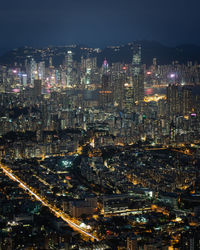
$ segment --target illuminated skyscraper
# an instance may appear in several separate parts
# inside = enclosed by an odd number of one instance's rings
[[[141,58],[141,46],[137,44],[136,43],[133,47],[133,51],[132,68],[132,75],[133,91],[134,103],[138,105],[140,105],[144,100],[144,74],[142,69]]]
[[[40,62],[36,65],[38,65],[37,69],[38,79],[41,79],[42,81],[42,83],[45,79],[45,62],[43,61]]]
[[[107,60],[105,59],[102,66],[102,84],[100,92],[99,90],[100,97],[99,95],[100,101],[100,106],[104,107],[109,105],[112,101],[112,93],[111,80],[111,76],[109,72],[109,68]]]
[[[65,61],[66,63],[66,69],[67,87],[71,87],[73,84],[73,55],[72,51],[68,51],[67,54],[66,59],[65,57],[66,61]]]
[[[126,82],[123,87],[124,93],[123,108],[124,108],[126,112],[130,113],[133,112],[133,89],[132,84],[131,84],[127,82]]]
[[[85,59],[82,57],[81,58],[81,70],[84,74],[87,70],[87,69],[91,69],[93,71],[96,69],[97,65],[97,58],[95,57],[89,57]]]
[[[37,70],[37,65],[34,59],[32,57],[30,63],[29,67],[30,71],[29,72],[29,79],[32,86],[34,83],[35,77]]]

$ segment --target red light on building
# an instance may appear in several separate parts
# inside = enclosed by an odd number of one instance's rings
[[[99,91],[100,94],[111,94],[113,92],[111,91]]]
[[[67,179],[65,180],[71,180],[71,177],[69,176],[64,177]]]
[[[125,66],[121,69],[126,70],[127,68]]]
[[[149,71],[145,74],[150,75],[153,73]]]
[[[109,230],[107,230],[106,233],[107,235],[111,235],[113,233]]]
[[[147,88],[149,89],[145,89],[145,95],[152,95],[153,93],[153,89],[151,88]]]

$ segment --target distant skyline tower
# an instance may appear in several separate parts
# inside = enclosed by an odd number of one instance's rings
[[[141,45],[137,44],[134,44],[133,47],[133,54],[132,63],[133,75],[138,75],[140,73],[141,69]]]
[[[66,61],[65,61],[66,63],[66,69],[67,87],[71,87],[73,84],[73,55],[72,51],[68,51],[67,54],[66,59],[65,57]]]
[[[99,91],[100,97],[100,106],[104,107],[109,105],[112,101],[112,95],[111,80],[111,76],[109,72],[109,66],[107,60],[105,59],[102,66],[102,81],[101,90]]]
[[[52,67],[53,66],[52,57],[49,57],[49,67]]]
[[[132,68],[132,75],[133,91],[134,103],[138,105],[144,102],[144,74],[142,69],[141,56],[141,45],[137,44],[134,44],[133,49]]]
[[[153,58],[153,66],[155,66],[156,68],[157,64],[157,58]]]
[[[97,58],[95,57],[89,57],[85,59],[84,59],[82,55],[81,60],[81,72],[82,82],[84,85],[88,85],[89,84],[94,83],[94,76],[96,71],[97,65]]]
[[[37,68],[38,70],[37,71],[38,75],[38,79],[41,79],[43,83],[45,79],[45,63],[46,62],[42,61],[37,64]]]
[[[34,59],[32,58],[31,58],[29,66],[30,72],[29,70],[29,75],[30,79],[29,77],[31,85],[35,84],[34,83],[34,81],[36,77],[35,78],[37,71],[37,65]]]
[[[107,75],[109,71],[109,66],[107,61],[105,57],[102,67],[102,73],[103,75]]]

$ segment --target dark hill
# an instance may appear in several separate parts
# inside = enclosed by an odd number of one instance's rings
[[[23,66],[25,59],[29,56],[33,56],[36,61],[45,61],[48,66],[48,57],[51,56],[53,59],[53,64],[57,66],[63,63],[65,54],[68,50],[72,50],[74,54],[74,59],[80,62],[81,56],[97,56],[98,62],[99,67],[106,57],[109,63],[114,62],[118,62],[131,63],[132,57],[131,43],[126,45],[121,45],[117,47],[107,47],[103,49],[100,53],[95,52],[91,52],[87,46],[81,46],[79,45],[72,48],[66,46],[54,47],[38,49],[30,47],[25,47],[12,50],[7,52],[0,57],[0,64],[11,65],[14,65],[16,61],[18,65],[20,62]],[[151,65],[154,57],[156,57],[158,64],[162,65],[165,64],[170,64],[174,61],[177,61],[181,64],[186,63],[189,61],[196,62],[200,63],[200,46],[190,44],[182,45],[174,47],[170,47],[166,46],[154,41],[138,41],[142,46],[142,59],[144,64]]]

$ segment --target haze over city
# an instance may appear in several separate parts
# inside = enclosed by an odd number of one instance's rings
[[[141,1],[88,0],[8,1],[1,3],[0,14],[1,33],[0,46],[0,250],[70,250],[74,249],[125,250],[200,250],[200,49],[199,16],[200,2],[195,0]]]

